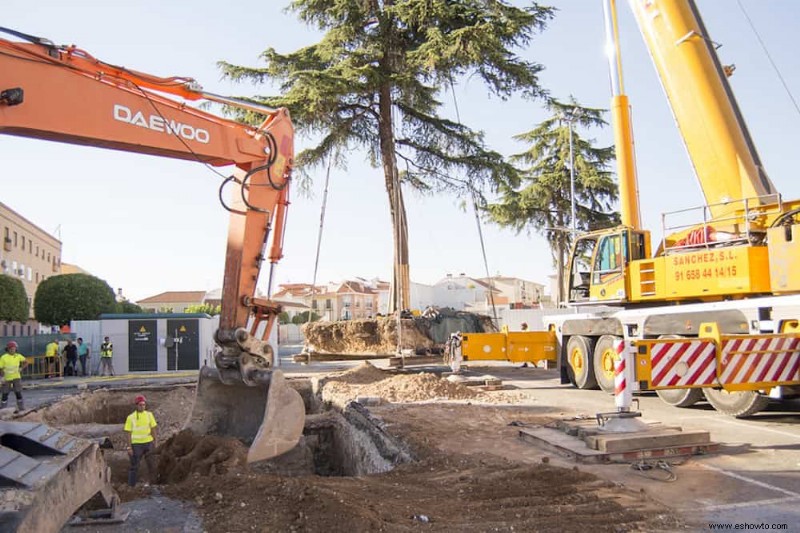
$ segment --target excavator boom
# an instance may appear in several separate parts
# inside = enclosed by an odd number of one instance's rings
[[[275,353],[267,341],[281,307],[269,300],[256,298],[256,287],[263,262],[268,260],[273,268],[281,257],[294,147],[294,132],[288,111],[204,93],[193,79],[179,76],[164,78],[105,63],[75,46],[56,46],[47,40],[0,28],[0,32],[11,33],[22,42],[0,39],[0,133],[186,160],[213,166],[235,166],[235,172],[220,185],[220,199],[231,214],[227,243],[219,330],[215,337],[219,348],[215,355],[216,368],[203,370],[190,426],[200,431],[234,435],[251,444],[251,460],[262,460],[288,450],[299,440],[305,415],[301,398],[273,368]],[[258,127],[247,126],[189,106],[186,101],[214,101],[258,111],[266,117]],[[235,427],[247,412],[248,423]],[[230,199],[224,199],[225,186],[231,191]]]

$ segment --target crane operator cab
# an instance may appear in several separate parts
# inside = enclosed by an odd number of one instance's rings
[[[570,256],[570,266],[568,280],[568,303],[575,305],[600,302],[619,303],[629,300],[630,264],[647,258],[649,254],[649,236],[646,232],[623,227],[609,230],[600,230],[581,236],[575,241]]]

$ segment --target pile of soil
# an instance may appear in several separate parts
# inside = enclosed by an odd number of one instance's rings
[[[170,438],[162,445],[158,447],[158,482],[172,484],[181,482],[191,477],[195,478],[199,476],[218,476],[237,471],[245,471],[247,463],[247,447],[237,439],[217,436],[199,436],[188,430],[183,430]]]
[[[498,531],[611,532],[655,529],[653,514],[631,499],[610,497],[612,486],[576,469],[565,469],[543,464],[523,465],[489,456],[474,457],[456,453],[433,455],[383,474],[351,478],[310,476],[290,478],[264,474],[240,473],[214,478],[194,478],[184,483],[165,487],[166,494],[194,502],[203,518],[203,528],[209,532],[260,531],[400,532],[414,530],[449,531]]]
[[[436,399],[459,400],[469,400],[478,398],[480,393],[460,384],[451,382],[429,373],[390,375],[376,368],[368,362],[364,362],[362,365],[324,381],[321,387],[321,394],[323,401],[331,402],[336,405],[341,405],[360,396],[377,397],[393,403],[403,403]]]
[[[306,324],[304,330],[306,350],[315,353],[328,353],[361,355],[394,354],[397,348],[397,319],[390,317],[380,317],[375,319],[363,320],[352,320],[332,322],[315,322]],[[435,343],[417,325],[415,319],[402,319],[402,345],[424,351],[433,349]]]

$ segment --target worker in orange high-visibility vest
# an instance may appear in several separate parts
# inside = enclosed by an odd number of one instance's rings
[[[154,416],[151,412],[146,410],[146,398],[142,395],[135,397],[136,410],[128,416],[123,429],[130,434],[130,441],[128,451],[130,462],[128,480],[129,486],[135,486],[139,464],[143,457],[147,465],[148,472],[151,482],[156,481],[155,459],[153,453],[156,443],[156,428],[157,424]]]
[[[16,397],[16,406],[15,413],[24,409],[24,404],[22,394],[21,372],[28,364],[26,358],[21,354],[17,353],[18,344],[14,341],[9,341],[6,346],[6,352],[0,358],[0,371],[5,379],[2,385],[2,400],[0,403],[0,408],[7,407],[9,391],[13,389]]]

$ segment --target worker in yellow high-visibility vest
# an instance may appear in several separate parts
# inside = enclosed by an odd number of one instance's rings
[[[156,428],[157,424],[155,418],[151,412],[146,410],[146,398],[142,395],[135,397],[136,410],[128,416],[123,429],[130,434],[130,441],[128,451],[130,459],[130,466],[128,480],[129,486],[135,486],[139,463],[143,457],[147,463],[148,475],[153,483],[156,479],[155,461],[153,453],[156,443]]]
[[[59,344],[55,339],[46,345],[45,351],[45,355],[47,367],[47,371],[46,378],[54,377],[56,374],[56,362],[58,357],[59,349]]]
[[[0,403],[0,408],[6,408],[10,390],[14,391],[16,398],[16,413],[24,409],[24,404],[22,394],[21,373],[27,365],[27,359],[21,354],[17,353],[18,344],[14,341],[9,341],[6,346],[6,352],[0,358],[0,371],[5,379],[2,385],[2,399]]]

